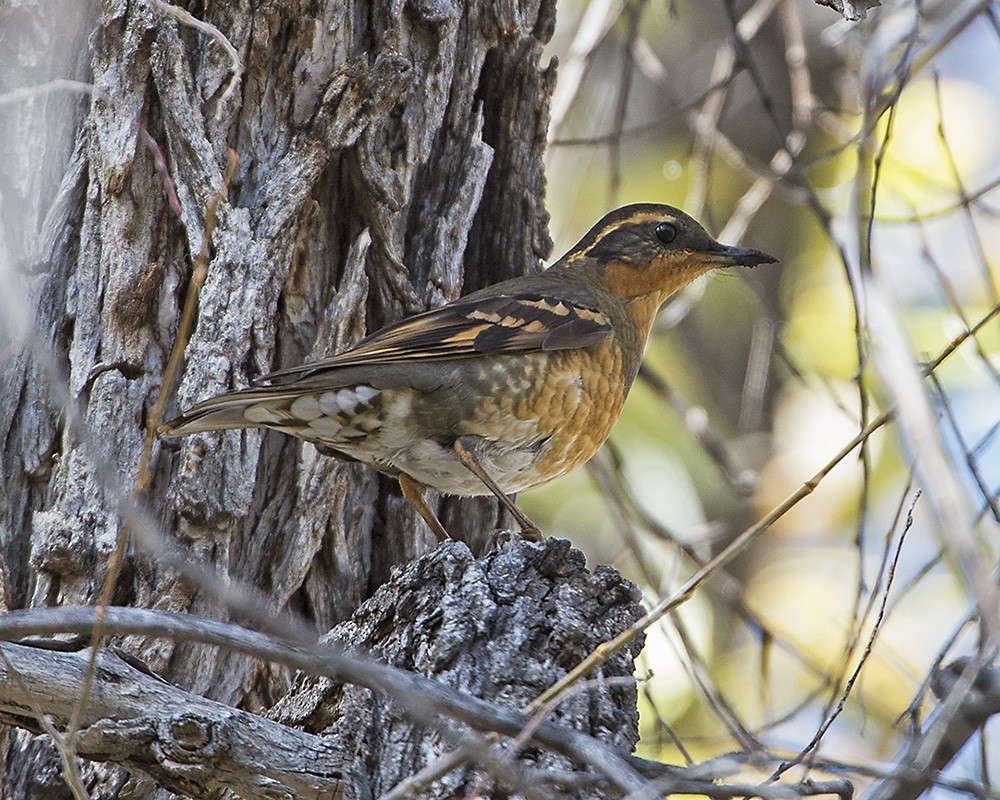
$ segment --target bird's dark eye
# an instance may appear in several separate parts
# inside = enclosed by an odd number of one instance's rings
[[[658,239],[664,244],[670,244],[676,239],[678,232],[676,225],[669,222],[659,222],[655,228],[655,232]]]

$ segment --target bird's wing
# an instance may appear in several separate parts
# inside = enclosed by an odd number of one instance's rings
[[[584,347],[598,343],[612,334],[611,321],[603,312],[579,303],[562,300],[538,293],[520,293],[495,297],[471,297],[410,317],[379,330],[348,350],[323,360],[278,371],[265,376],[260,380],[276,383],[299,379],[318,372],[352,366],[407,363],[479,356],[510,352],[547,351]]]

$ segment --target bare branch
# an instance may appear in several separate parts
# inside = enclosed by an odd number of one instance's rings
[[[104,629],[107,634],[136,634],[220,646],[317,675],[350,682],[386,694],[412,718],[425,724],[442,715],[461,721],[476,729],[516,736],[531,722],[531,718],[517,711],[503,708],[456,691],[438,682],[375,662],[356,654],[346,654],[334,643],[310,646],[247,630],[234,625],[178,613],[113,607],[108,609]],[[533,744],[547,748],[599,770],[611,782],[627,792],[637,788],[644,783],[621,754],[590,736],[543,721],[530,736]],[[96,609],[85,607],[64,607],[12,612],[0,618],[0,638],[7,641],[33,635],[51,635],[68,632],[90,634],[96,621]]]
[[[364,779],[340,754],[336,741],[303,732],[195,695],[139,670],[106,649],[97,652],[94,688],[75,737],[77,754],[90,760],[110,762],[145,772],[166,788],[186,795],[203,796],[226,788],[243,797],[260,797],[265,790],[270,797],[364,797]],[[88,677],[90,648],[77,652],[57,652],[40,647],[7,643],[1,646],[5,664],[0,662],[0,721],[41,733],[42,727],[33,716],[21,685],[11,677],[18,674],[40,710],[57,729],[67,728],[76,701]]]
[[[920,735],[916,736],[895,760],[896,768],[891,775],[873,785],[859,800],[913,800],[936,783],[938,772],[946,766],[990,717],[1000,713],[1000,667],[993,663],[963,657],[935,672],[932,689],[943,703]]]

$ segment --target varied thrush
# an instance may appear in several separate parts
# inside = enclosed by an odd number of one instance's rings
[[[527,536],[539,533],[508,496],[557,478],[589,460],[608,437],[617,420],[637,371],[656,312],[668,297],[700,275],[718,267],[755,265],[777,261],[762,251],[719,244],[689,215],[666,205],[633,204],[608,213],[569,252],[542,273],[501,282],[447,304],[388,325],[347,350],[323,360],[270,373],[256,386],[208,399],[160,427],[160,434],[170,437],[231,428],[269,427],[311,442],[325,455],[362,462],[398,479],[403,493],[440,539],[448,534],[423,499],[424,487],[455,496],[493,493],[512,511]]]

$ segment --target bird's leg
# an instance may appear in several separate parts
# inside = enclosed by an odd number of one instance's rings
[[[403,496],[417,511],[440,542],[446,541],[451,538],[446,530],[433,512],[426,503],[423,492],[424,487],[403,471],[399,473],[398,480]]]
[[[519,526],[524,537],[531,541],[542,541],[543,537],[538,527],[518,508],[514,502],[500,487],[486,471],[474,454],[463,445],[460,439],[456,439],[454,443],[454,450],[462,465],[475,475],[497,498],[506,509],[513,515]]]

